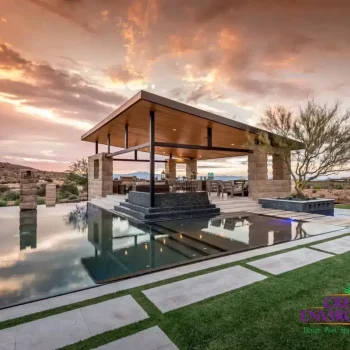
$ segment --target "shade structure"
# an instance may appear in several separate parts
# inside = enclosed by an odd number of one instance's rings
[[[262,130],[252,126],[202,110],[145,91],[141,91],[82,136],[83,141],[93,142],[123,148],[128,148],[149,143],[149,112],[154,110],[155,118],[155,154],[165,156],[173,156],[177,158],[205,160],[245,155],[249,153],[247,149],[247,133],[257,134]],[[303,149],[302,143],[295,142],[295,149]],[[146,146],[139,151],[149,152],[149,147]],[[189,145],[203,146],[190,148]]]

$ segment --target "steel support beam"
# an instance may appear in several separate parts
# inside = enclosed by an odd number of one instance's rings
[[[143,144],[138,145],[125,149],[116,152],[110,153],[105,157],[111,157],[127,153],[138,150],[148,147],[149,147],[150,143],[148,142]]]
[[[212,147],[212,129],[213,128],[209,127],[207,129],[207,143],[208,147]]]
[[[117,159],[113,159],[113,161],[121,161],[138,162],[150,162],[150,160],[144,159],[130,159],[124,158],[121,158]],[[165,163],[168,161],[162,160],[154,160],[155,163]]]
[[[95,143],[95,154],[98,154],[98,140],[96,140]]]
[[[151,110],[149,113],[149,137],[150,159],[150,207],[154,207],[155,203],[155,150],[155,112]]]
[[[110,144],[111,146],[110,138],[110,134],[108,134],[107,137],[107,141],[108,151],[106,152],[110,153]]]
[[[125,145],[124,148],[127,149],[128,147],[128,124],[125,124],[125,141],[124,139],[125,143],[124,141]]]
[[[213,147],[199,145],[179,144],[173,143],[159,142],[155,142],[155,147],[179,148],[187,149],[204,150],[223,151],[232,152],[249,153],[253,153],[253,151],[248,149],[232,148],[219,147],[211,146]]]
[[[138,154],[136,149],[134,152],[134,159],[137,160],[138,158]]]

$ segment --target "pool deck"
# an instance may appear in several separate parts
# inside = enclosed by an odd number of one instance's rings
[[[212,193],[209,197],[210,202],[220,208],[221,215],[222,215],[240,212],[245,212],[275,217],[285,219],[296,220],[300,220],[308,222],[314,222],[344,227],[350,227],[350,216],[329,216],[317,214],[271,209],[265,209],[256,201],[248,197],[241,197],[237,196],[232,198],[225,195],[224,197],[219,197]],[[112,194],[114,195],[109,195],[105,198],[93,199],[91,203],[111,212],[114,213],[114,206],[125,200],[128,195],[124,195]]]

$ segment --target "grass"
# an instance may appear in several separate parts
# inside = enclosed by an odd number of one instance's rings
[[[315,306],[322,306],[324,298],[328,295],[336,293],[342,293],[350,280],[350,254],[343,254],[279,276],[274,276],[262,281],[229,293],[224,294],[187,307],[162,314],[149,301],[141,292],[130,293],[150,315],[150,319],[93,337],[63,349],[90,349],[150,327],[157,324],[180,349],[207,350],[226,349],[250,350],[263,349],[291,349],[295,350],[304,349],[350,349],[350,334],[342,333],[339,325],[334,328],[338,333],[329,334],[325,332],[326,326],[306,326],[300,322],[300,310]],[[322,330],[319,334],[304,334],[304,326]]]
[[[336,203],[335,208],[346,209],[350,209],[350,204],[337,204]]]

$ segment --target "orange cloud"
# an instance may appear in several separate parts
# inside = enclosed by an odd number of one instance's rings
[[[218,43],[221,49],[226,50],[233,50],[237,49],[239,42],[238,38],[234,35],[233,35],[229,29],[225,28],[221,30],[218,35]]]

